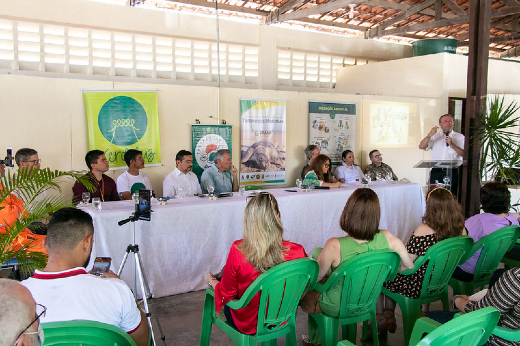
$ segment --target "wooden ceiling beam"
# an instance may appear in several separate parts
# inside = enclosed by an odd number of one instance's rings
[[[516,6],[520,5],[517,0],[501,0],[501,2],[508,6]]]
[[[455,1],[451,0],[444,0],[444,4],[450,8],[457,16],[463,16],[467,14]]]
[[[516,46],[503,52],[499,54],[499,58],[511,58],[520,56],[520,46]]]
[[[280,15],[277,18],[277,22],[283,22],[289,20],[296,20],[300,18],[304,18],[313,15],[319,14],[336,10],[342,8],[346,7],[350,4],[357,4],[365,2],[365,0],[338,0],[330,2],[324,4],[311,7]]]
[[[234,12],[244,13],[263,16],[267,16],[270,12],[260,10],[251,8],[219,3],[218,6],[219,10],[224,10]],[[167,0],[167,2],[174,3],[178,3],[191,5],[195,6],[215,9],[215,2],[210,2],[203,0]]]
[[[302,18],[297,20],[299,22],[303,22],[305,23],[321,25],[335,27],[349,29],[364,32],[368,30],[368,28],[366,27],[354,25],[338,22],[330,21],[326,21],[317,19],[309,18]]]
[[[398,28],[386,30],[384,31],[384,35],[399,35],[410,32],[414,32],[432,29],[440,27],[448,26],[457,24],[461,24],[468,23],[469,19],[465,15],[464,17],[460,16],[462,17],[458,17],[447,19],[443,19],[439,21],[435,21],[422,23],[414,25],[407,26],[403,26]]]
[[[390,19],[386,20],[379,25],[375,27],[370,29],[367,33],[366,38],[370,39],[385,36],[385,29],[397,23],[402,21],[407,18],[435,4],[437,0],[427,0],[419,4],[410,8],[404,12]]]
[[[279,8],[269,13],[265,20],[266,25],[267,24],[276,23],[280,20],[277,19],[283,14],[302,3],[305,0],[289,0]]]

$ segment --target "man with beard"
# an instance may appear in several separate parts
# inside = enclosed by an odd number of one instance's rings
[[[124,155],[124,159],[129,168],[127,172],[122,173],[117,179],[117,188],[122,200],[128,200],[132,199],[132,193],[139,191],[139,188],[144,188],[152,191],[152,187],[149,176],[139,170],[144,168],[144,161],[141,150],[129,149]]]
[[[45,314],[45,307],[39,304],[37,305],[28,289],[21,285],[17,281],[6,279],[0,279],[0,308],[0,346],[9,346],[13,345],[22,346],[41,346],[39,338],[43,335],[39,321],[41,314]]]
[[[118,327],[129,334],[138,346],[148,345],[149,329],[145,315],[137,306],[131,291],[126,284],[110,271],[99,277],[86,272],[85,267],[88,265],[92,248],[94,231],[91,216],[81,210],[72,208],[64,208],[54,213],[48,225],[48,233],[44,243],[44,247],[48,254],[48,261],[46,267],[42,270],[36,270],[34,276],[21,282],[28,288],[35,300],[47,307],[47,313],[41,317],[41,323],[59,321],[82,320],[96,321],[113,325]]]
[[[187,196],[191,196],[202,193],[200,185],[196,174],[192,172],[193,162],[193,158],[192,153],[186,150],[180,150],[176,156],[176,169],[167,175],[163,182],[163,196],[173,198],[177,189],[180,187],[184,191]]]

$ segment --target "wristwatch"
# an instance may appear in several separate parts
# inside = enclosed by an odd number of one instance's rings
[[[455,295],[453,296],[451,301],[452,305],[453,308],[458,310],[458,309],[455,302],[457,298],[462,298],[462,296],[460,295]]]

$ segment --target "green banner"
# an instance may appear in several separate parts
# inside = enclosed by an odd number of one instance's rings
[[[156,91],[83,91],[87,128],[88,150],[98,149],[104,151],[111,168],[127,167],[123,157],[128,149],[136,149],[142,151],[146,165],[159,165],[161,161],[159,127],[158,118],[157,95]]]
[[[208,163],[213,161],[216,151],[223,149],[228,149],[232,155],[232,125],[200,125],[191,125],[192,129],[192,142],[193,164],[192,170],[199,178],[204,170],[208,167]]]

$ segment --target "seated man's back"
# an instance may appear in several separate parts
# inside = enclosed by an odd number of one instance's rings
[[[141,315],[135,304],[134,298],[130,290],[123,281],[119,279],[103,278],[87,273],[84,268],[79,267],[60,272],[43,272],[37,270],[34,276],[21,283],[28,288],[36,301],[47,307],[46,315],[41,317],[41,323],[50,322],[76,320],[90,320],[110,324],[118,327],[124,331],[130,333],[138,328],[141,322]]]

